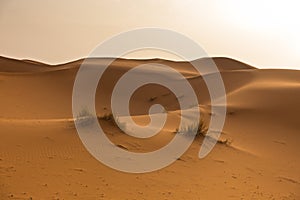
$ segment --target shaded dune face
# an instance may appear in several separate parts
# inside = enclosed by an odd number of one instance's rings
[[[300,71],[277,69],[260,69],[232,59],[219,57],[213,59],[223,79],[227,97],[227,115],[224,129],[218,143],[209,156],[201,160],[197,156],[203,137],[197,137],[187,152],[172,165],[161,170],[147,174],[126,174],[111,169],[94,159],[83,146],[77,134],[72,113],[72,91],[76,74],[83,60],[57,65],[50,65],[28,60],[17,60],[0,57],[0,127],[0,199],[54,199],[124,199],[142,199],[185,199],[217,199],[221,195],[223,199],[300,199],[300,167],[299,134],[300,126],[298,113],[300,113]],[[167,116],[166,124],[158,134],[148,139],[139,139],[124,134],[112,119],[108,117],[111,113],[111,97],[113,89],[120,78],[130,70],[142,64],[154,63],[171,67],[179,72],[188,80],[198,99],[198,105],[191,105],[199,108],[207,127],[210,122],[210,117],[219,113],[212,113],[209,93],[203,78],[214,74],[200,74],[187,62],[176,62],[159,59],[142,60],[124,59],[116,59],[104,73],[99,82],[95,98],[97,115],[101,126],[109,138],[115,145],[128,151],[140,153],[157,150],[169,143],[174,136],[180,122],[181,109],[177,98],[186,98],[177,96],[164,86],[153,84],[144,85],[137,89],[130,98],[129,111],[135,123],[142,125],[150,123],[149,110],[154,103],[162,105]],[[103,67],[103,59],[95,58],[85,61],[92,67]],[[204,66],[210,61],[206,58],[193,61]],[[137,77],[146,76],[150,71],[140,71]],[[166,79],[171,77],[164,75]]]

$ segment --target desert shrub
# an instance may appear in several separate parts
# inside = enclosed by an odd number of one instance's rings
[[[82,126],[87,126],[92,124],[96,122],[95,118],[93,116],[90,111],[86,108],[83,108],[79,113],[77,116],[75,120],[76,124]],[[118,126],[121,130],[125,130],[126,126],[126,123],[120,121],[119,117],[114,118],[112,113],[107,113],[100,117],[97,117],[97,119],[108,121],[112,122],[113,124]]]
[[[179,131],[179,129],[176,129],[176,133],[177,133],[189,136],[205,136],[208,130],[203,119],[201,119],[198,125],[196,122],[182,127]]]
[[[108,113],[106,114],[102,115],[104,116],[99,117],[99,119],[109,121],[114,120],[113,115],[112,113]]]
[[[87,126],[95,122],[95,121],[92,114],[87,108],[83,108],[76,117],[75,120],[76,124],[82,126]]]

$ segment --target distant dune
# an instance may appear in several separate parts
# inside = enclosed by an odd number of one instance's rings
[[[116,171],[105,166],[93,158],[83,146],[76,132],[72,115],[72,93],[75,77],[83,59],[65,64],[51,65],[29,60],[22,60],[0,57],[0,139],[0,199],[63,199],[205,199],[300,199],[300,153],[299,149],[300,135],[300,123],[299,119],[300,107],[300,71],[279,69],[260,69],[230,58],[218,57],[213,59],[219,70],[224,81],[227,97],[227,117],[220,141],[209,155],[201,161],[197,155],[203,138],[199,137],[182,157],[169,167],[147,174],[127,174]],[[184,75],[192,86],[198,98],[200,109],[207,125],[211,116],[219,113],[211,113],[209,95],[203,77],[212,74],[198,74],[189,62],[177,62],[160,59],[141,60],[131,59],[116,59],[100,80],[96,95],[96,108],[100,123],[113,143],[129,151],[138,152],[148,152],[162,147],[171,140],[178,125],[180,110],[176,96],[165,88],[157,85],[149,85],[139,88],[131,99],[130,109],[135,121],[142,124],[149,122],[148,111],[152,104],[162,104],[168,112],[168,122],[159,134],[146,140],[130,137],[121,132],[111,120],[100,119],[101,117],[111,113],[110,98],[115,84],[124,73],[140,64],[157,63],[170,66]],[[103,59],[93,58],[86,61],[89,65],[102,67]],[[192,61],[205,66],[209,61],[206,57],[198,60]],[[146,75],[147,71],[139,73]]]

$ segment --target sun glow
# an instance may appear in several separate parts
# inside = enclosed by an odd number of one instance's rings
[[[271,40],[277,40],[273,47],[276,51],[276,43],[284,43],[286,48],[284,50],[282,49],[279,51],[284,51],[289,55],[294,58],[299,55],[300,51],[300,41],[299,37],[300,33],[300,12],[298,11],[300,6],[300,1],[286,0],[287,1],[257,0],[248,1],[230,0],[225,1],[221,1],[216,4],[218,7],[221,15],[224,16],[224,20],[232,25],[240,28],[249,33],[254,34],[258,34],[267,38]]]
[[[222,1],[223,3],[219,4],[223,9],[226,12],[224,16],[229,18],[233,21],[240,24],[242,26],[253,28],[275,29],[284,27],[290,29],[296,29],[299,31],[299,27],[300,23],[299,19],[300,15],[298,9],[300,5],[300,1],[278,1],[266,0],[262,1],[258,0],[247,1],[231,0],[226,1]]]

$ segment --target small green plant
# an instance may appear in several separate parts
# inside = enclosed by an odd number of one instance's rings
[[[83,108],[79,113],[76,118],[75,121],[77,125],[82,126],[87,126],[92,124],[96,122],[97,121],[92,114],[87,108]],[[100,117],[97,117],[97,119],[108,121],[110,121],[114,124],[118,126],[121,130],[125,130],[126,126],[126,123],[120,121],[119,117],[114,118],[113,114],[111,113],[107,113]]]
[[[207,128],[205,124],[203,119],[201,119],[198,125],[196,122],[189,125],[183,127],[179,130],[180,129],[176,129],[176,133],[177,133],[189,136],[205,136],[207,132],[208,129]]]
[[[79,113],[76,118],[75,121],[77,125],[83,126],[87,126],[95,122],[94,118],[92,114],[87,108],[83,108]]]

